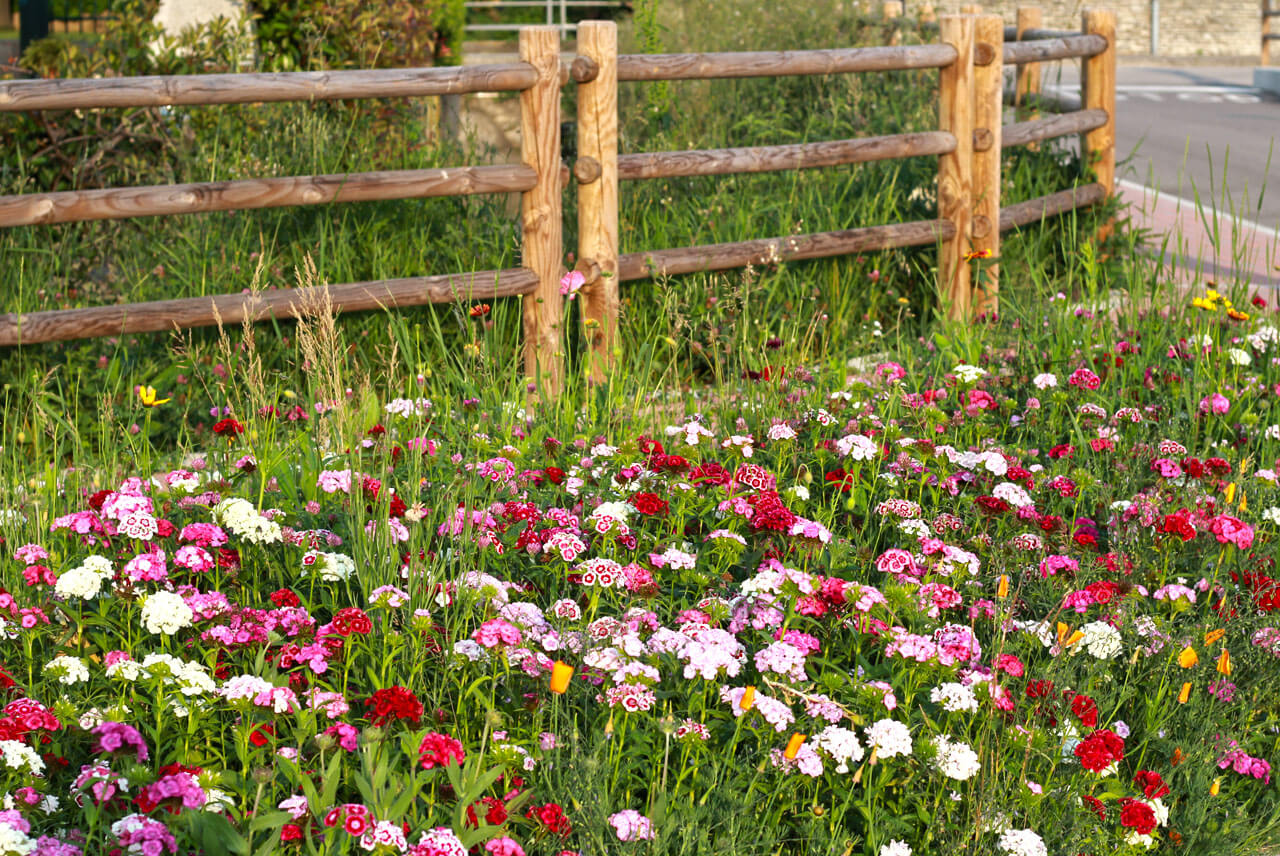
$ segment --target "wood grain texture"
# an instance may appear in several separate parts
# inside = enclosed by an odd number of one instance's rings
[[[525,371],[542,399],[555,399],[562,388],[564,367],[562,338],[563,299],[559,293],[563,249],[562,230],[561,148],[559,107],[560,85],[559,29],[545,26],[522,28],[519,34],[519,57],[537,71],[537,81],[520,95],[522,162],[536,171],[537,182],[521,196],[522,238],[522,266],[537,275],[537,289],[522,298]]]
[[[662,152],[620,155],[618,159],[618,175],[623,181],[664,177],[720,175],[823,167],[888,159],[945,154],[954,150],[957,142],[949,132],[923,132],[860,139],[726,149]]]
[[[619,261],[619,279],[624,282],[656,276],[722,270],[777,261],[812,259],[898,247],[929,245],[954,238],[955,227],[946,220],[931,220],[721,244],[623,254]]]
[[[347,71],[253,73],[14,81],[0,82],[0,112],[218,104],[430,96],[474,92],[521,91],[532,85],[537,75],[525,62],[443,68],[353,70]]]
[[[1106,41],[1095,34],[1079,34],[1061,38],[1005,43],[1003,51],[1003,60],[1006,65],[1017,65],[1070,58],[1089,57],[1098,55],[1106,49]]]
[[[1044,118],[1011,124],[1004,126],[1002,144],[1005,149],[1076,133],[1082,133],[1104,126],[1109,118],[1105,110],[1094,109],[1077,111],[1049,116]]]
[[[619,357],[618,320],[620,305],[618,268],[619,246],[619,178],[617,77],[618,61],[616,23],[609,21],[583,21],[577,30],[578,50],[593,60],[598,70],[595,79],[579,86],[578,101],[577,143],[580,156],[595,163],[599,172],[596,180],[578,185],[578,257],[595,263],[599,271],[582,290],[582,313],[583,332],[589,348],[587,369],[590,382],[598,384],[606,378]]]
[[[42,224],[304,205],[526,191],[534,186],[536,175],[528,166],[518,165],[392,171],[247,180],[0,196],[0,227]]]
[[[1038,96],[1041,91],[1041,70],[1039,65],[1035,62],[1019,64],[1011,63],[1006,55],[1005,64],[1015,64],[1015,91],[1014,102],[1015,106],[1021,108],[1029,96]],[[1006,54],[1013,45],[1008,42],[1022,42],[1028,32],[1041,27],[1043,16],[1041,6],[1018,6],[1016,12],[1016,27],[1011,35],[1006,29],[1006,44],[1004,50]]]
[[[1116,16],[1111,10],[1086,9],[1082,15],[1084,31],[1106,40],[1106,50],[1084,61],[1082,69],[1082,105],[1085,110],[1104,110],[1109,118],[1106,123],[1084,134],[1081,141],[1081,150],[1095,174],[1098,183],[1104,187],[1109,195],[1114,191],[1116,155],[1115,150],[1116,60]],[[1110,234],[1112,223],[1101,226],[1097,238],[1101,242]]]
[[[468,300],[486,300],[529,293],[538,285],[535,274],[522,268],[506,270],[419,277],[260,292],[255,295],[234,294],[34,313],[0,315],[0,346],[16,346],[75,339],[193,328],[217,324],[235,325],[247,318],[257,321],[298,317],[300,307],[319,304],[321,292],[327,292],[334,311],[356,311]]]
[[[1091,183],[1005,207],[1001,210],[1000,227],[1001,232],[1039,222],[1044,219],[1081,207],[1095,204],[1107,198],[1107,193],[1101,184]]]
[[[618,81],[640,81],[735,78],[789,75],[801,75],[943,67],[955,60],[954,49],[946,45],[907,46],[800,51],[651,55],[623,55],[618,58]]]
[[[975,19],[975,38],[978,45],[986,44],[992,46],[995,59],[987,65],[975,66],[973,95],[975,132],[983,131],[982,137],[990,137],[989,144],[981,149],[973,146],[972,153],[974,227],[971,250],[989,254],[994,260],[1000,257],[1000,232],[989,225],[998,222],[1001,202],[1001,141],[1003,121],[1003,65],[1001,61],[1003,38],[1003,23],[1000,15],[981,15]],[[999,266],[995,262],[982,265],[979,279],[973,286],[973,310],[978,316],[998,313]]]
[[[940,156],[937,191],[939,216],[955,225],[955,235],[941,244],[938,271],[940,289],[946,300],[948,317],[954,320],[968,319],[971,308],[971,289],[970,266],[964,256],[970,250],[973,189],[972,176],[972,146],[974,123],[973,86],[974,82],[973,51],[975,22],[973,17],[948,15],[940,18],[940,39],[957,51],[957,60],[940,71],[939,102],[939,127],[953,135],[957,142],[955,151]]]

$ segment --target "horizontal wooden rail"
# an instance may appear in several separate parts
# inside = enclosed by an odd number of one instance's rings
[[[163,106],[197,106],[244,103],[434,96],[479,92],[522,91],[532,86],[537,74],[528,63],[515,63],[438,68],[152,76],[88,79],[0,81],[0,112]],[[568,79],[568,66],[562,68],[562,80]]]
[[[739,242],[623,254],[619,258],[619,280],[625,282],[657,276],[730,269],[753,264],[766,264],[773,261],[812,259],[899,247],[928,245],[955,237],[956,227],[947,220],[930,220]]]
[[[1052,39],[1058,39],[1078,35],[1081,31],[1066,30],[1034,27],[1024,30],[1019,40],[1018,30],[1017,26],[1005,26],[1004,31],[1004,38],[1006,42]]]
[[[928,45],[797,51],[684,54],[622,55],[618,57],[618,81],[644,81],[737,78],[790,75],[815,75],[850,72],[900,70],[944,67],[955,61],[957,53],[950,45]]]
[[[118,188],[0,196],[0,227],[5,227],[219,211],[257,209],[287,206],[528,191],[536,184],[536,173],[529,165],[511,165],[391,171],[243,180],[144,187]]]
[[[1014,65],[1071,58],[1091,57],[1103,53],[1107,48],[1106,39],[1094,34],[1076,34],[1067,37],[1029,41],[1006,42],[1003,48],[1003,61],[1005,65]]]
[[[334,312],[354,311],[469,300],[485,300],[531,293],[537,286],[537,276],[525,268],[406,278],[263,292],[254,295],[234,294],[33,313],[0,315],[0,346],[25,345],[82,338],[165,331],[221,324],[238,324],[249,318],[256,321],[299,317],[305,307],[317,305],[326,291]]]
[[[1008,148],[1076,133],[1083,133],[1104,126],[1108,120],[1107,111],[1099,109],[1091,109],[1072,112],[1007,125],[1002,128],[1002,148]]]
[[[1004,207],[1000,215],[1000,230],[1003,231],[1038,222],[1074,209],[1095,204],[1107,198],[1108,194],[1104,186],[1095,182]]]
[[[956,150],[956,140],[949,132],[929,132],[811,143],[724,149],[626,154],[618,156],[618,178],[624,180],[762,172],[822,167],[907,157],[945,154]]]

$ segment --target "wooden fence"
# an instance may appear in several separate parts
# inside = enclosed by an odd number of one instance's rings
[[[0,196],[0,227],[337,202],[516,192],[521,193],[522,255],[520,268],[322,286],[337,311],[522,296],[525,370],[545,395],[556,395],[563,382],[562,200],[570,169],[560,162],[560,88],[572,80],[579,86],[577,128],[578,269],[585,274],[582,313],[592,380],[603,379],[615,359],[619,283],[661,275],[728,269],[780,259],[811,259],[900,247],[937,244],[939,277],[951,318],[965,318],[997,307],[998,267],[988,267],[978,293],[971,286],[971,257],[998,257],[1001,232],[1106,199],[1114,185],[1115,19],[1110,11],[1086,10],[1081,33],[1037,30],[1033,16],[1019,16],[1019,27],[1006,29],[999,16],[942,16],[939,44],[807,51],[618,56],[615,24],[597,21],[580,24],[576,59],[562,63],[556,27],[528,27],[519,32],[519,62],[473,67],[0,82],[0,112],[450,95],[471,92],[520,91],[522,152],[520,164],[277,178]],[[824,142],[697,151],[622,153],[618,152],[618,82],[828,74],[939,68],[939,128],[933,131]],[[691,247],[619,254],[618,181],[803,169],[915,156],[938,156],[937,219]],[[247,297],[239,294],[0,316],[0,346],[26,344],[295,316],[311,295],[288,289]],[[1013,205],[1001,206],[1001,151],[1077,133],[1098,181]],[[1082,110],[1007,124],[1003,121],[1003,67],[1018,66],[1018,93],[1038,92],[1036,63],[1068,58],[1083,58]]]

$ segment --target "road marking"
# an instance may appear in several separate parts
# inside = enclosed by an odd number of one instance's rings
[[[1167,96],[1173,96],[1175,100],[1190,103],[1206,103],[1257,104],[1263,101],[1261,90],[1253,87],[1237,85],[1135,85],[1117,85],[1116,92],[1116,101],[1139,100],[1158,103],[1165,101]],[[1052,85],[1046,88],[1059,94],[1074,94],[1077,88],[1064,85]]]
[[[1179,211],[1184,207],[1188,207],[1194,212],[1204,208],[1219,217],[1229,217],[1232,224],[1238,224],[1241,229],[1245,228],[1260,232],[1272,239],[1280,239],[1280,228],[1264,225],[1256,221],[1239,218],[1227,212],[1218,213],[1211,200],[1209,205],[1199,205],[1194,201],[1126,179],[1117,179],[1116,185],[1144,194],[1144,202],[1148,199],[1157,204],[1162,198],[1175,204]]]

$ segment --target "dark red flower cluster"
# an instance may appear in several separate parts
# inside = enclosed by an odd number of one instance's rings
[[[270,600],[278,607],[297,607],[301,605],[301,601],[297,594],[288,589],[280,589],[269,594]]]
[[[846,493],[850,492],[852,485],[852,479],[848,473],[842,468],[838,468],[825,474],[824,481],[827,483],[836,485],[841,492]]]
[[[1122,826],[1134,829],[1139,835],[1148,835],[1156,828],[1156,820],[1154,811],[1152,807],[1140,801],[1129,798],[1120,799],[1121,812],[1120,819]]]
[[[1091,698],[1082,694],[1075,694],[1071,702],[1072,713],[1080,720],[1082,725],[1088,728],[1096,728],[1098,721],[1098,708],[1096,702]]]
[[[371,708],[369,718],[372,724],[381,726],[393,720],[406,720],[416,725],[423,712],[423,706],[414,693],[402,686],[396,685],[391,687],[377,690],[365,703],[366,708]]]
[[[630,499],[630,502],[640,514],[651,516],[666,513],[669,509],[669,503],[656,494],[649,492],[635,493]]]
[[[1080,796],[1083,803],[1098,816],[1099,820],[1105,821],[1106,817],[1106,809],[1104,804],[1098,799],[1090,795],[1085,794]]]
[[[438,766],[442,767],[454,763],[461,764],[465,759],[465,752],[461,743],[449,735],[437,732],[430,732],[424,736],[419,745],[419,758],[422,768],[429,770]]]
[[[229,417],[221,420],[215,423],[212,428],[213,433],[218,436],[232,437],[244,433],[245,429],[243,425],[233,418]]]
[[[1198,533],[1190,520],[1191,512],[1184,507],[1174,514],[1166,515],[1156,530],[1160,533],[1176,535],[1184,542],[1193,540]]]
[[[560,467],[551,466],[544,469],[544,474],[547,480],[556,485],[560,485],[564,481],[565,475],[564,471]]]
[[[572,825],[559,804],[555,803],[548,803],[541,806],[532,806],[526,811],[525,816],[537,821],[551,833],[566,837],[571,833]]]
[[[371,620],[365,612],[357,607],[348,607],[340,610],[335,615],[332,621],[332,626],[334,631],[345,637],[354,633],[363,635],[371,632],[372,628]]]
[[[772,490],[764,490],[756,493],[748,498],[748,502],[754,509],[750,522],[753,529],[762,530],[787,531],[796,521],[796,515],[786,508],[777,492]]]
[[[982,513],[991,516],[1002,514],[1010,510],[1009,504],[1004,500],[994,496],[987,495],[977,496],[975,502],[979,509]]]
[[[708,462],[695,467],[690,473],[690,481],[694,484],[707,484],[715,486],[727,485],[731,479],[731,474],[722,466],[715,462]]]
[[[1115,763],[1124,759],[1124,741],[1110,729],[1100,729],[1093,732],[1075,747],[1074,753],[1086,770],[1093,772],[1100,772]]]
[[[509,816],[504,801],[494,797],[483,797],[479,801],[468,807],[466,811],[468,824],[473,827],[479,827],[478,811],[484,811],[484,821],[491,825],[499,825],[505,822]]]
[[[1134,778],[1133,782],[1143,788],[1144,795],[1149,799],[1156,799],[1168,795],[1171,791],[1158,772],[1150,770],[1139,770]]]

